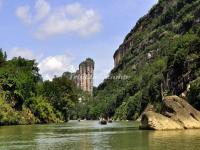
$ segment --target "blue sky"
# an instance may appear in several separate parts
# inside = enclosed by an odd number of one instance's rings
[[[97,85],[105,79],[113,67],[113,54],[122,42],[127,33],[131,30],[139,18],[146,14],[151,7],[156,4],[157,0],[75,0],[0,0],[0,17],[1,21],[0,30],[0,47],[7,51],[9,58],[20,55],[28,59],[36,59],[39,65],[40,71],[44,79],[50,79],[55,75],[59,76],[65,71],[75,71],[78,67],[79,63],[89,57],[95,60],[95,85]]]

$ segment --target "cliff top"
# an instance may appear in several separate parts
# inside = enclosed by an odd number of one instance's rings
[[[86,66],[91,65],[94,69],[94,60],[90,58],[87,58],[86,60],[80,63],[79,67],[82,66]]]

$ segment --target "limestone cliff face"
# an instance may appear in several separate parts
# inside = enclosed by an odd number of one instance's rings
[[[186,0],[182,1],[178,0],[160,0],[158,4],[153,7],[149,12],[149,13],[140,19],[132,30],[128,33],[123,42],[115,52],[113,56],[114,60],[115,70],[120,71],[125,70],[125,68],[132,68],[133,71],[147,64],[150,64],[154,61],[160,57],[167,58],[167,66],[162,73],[162,82],[160,85],[163,91],[170,91],[170,93],[177,95],[185,94],[191,82],[198,77],[195,72],[200,66],[200,59],[198,55],[197,50],[198,46],[194,46],[199,44],[198,37],[193,41],[192,36],[194,35],[196,34],[196,27],[199,27],[200,22],[199,7],[200,1],[196,0]],[[189,46],[181,47],[180,44],[176,44],[177,48],[173,52],[169,52],[175,47],[169,46],[175,41],[181,41],[181,36],[187,35],[189,30],[191,36],[191,40],[186,41],[182,40],[183,46],[187,42],[191,44]],[[175,13],[183,13],[183,10],[188,11],[189,17],[182,15],[178,15]],[[181,48],[186,50],[184,51],[177,52]],[[190,36],[184,36],[187,38]],[[127,66],[131,64],[133,66]],[[194,8],[193,10],[190,8]]]
[[[127,41],[126,41],[121,45],[120,46],[115,52],[113,57],[114,59],[114,64],[116,68],[122,59],[127,53],[131,48],[133,45],[133,39],[131,38]]]
[[[78,87],[92,95],[93,91],[93,85],[94,69],[94,61],[92,59],[88,58],[86,60],[82,62],[79,66],[79,70],[76,72],[76,76],[79,78],[76,79],[76,83]]]

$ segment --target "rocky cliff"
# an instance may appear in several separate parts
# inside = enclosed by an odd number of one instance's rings
[[[170,95],[181,95],[189,98],[189,102],[197,108],[200,109],[200,98],[194,95],[194,93],[199,94],[197,89],[199,84],[200,68],[200,55],[199,51],[200,43],[200,0],[159,0],[159,2],[150,10],[148,14],[141,18],[126,37],[114,55],[115,67],[110,73],[110,77],[103,82],[98,88],[95,94],[96,103],[91,113],[95,112],[95,115],[105,114],[107,116],[113,116],[117,119],[136,119],[141,114],[148,104],[153,104],[156,110],[160,110],[163,97]],[[126,75],[130,77],[126,80],[110,80],[112,76],[117,76],[120,75]]]
[[[94,69],[94,62],[91,58],[87,58],[86,60],[81,63],[80,63],[79,67],[79,71],[78,69],[75,74],[76,74],[76,78],[75,79],[77,80],[75,80],[77,87],[78,87],[84,91],[89,93],[91,96],[93,93],[93,85]]]

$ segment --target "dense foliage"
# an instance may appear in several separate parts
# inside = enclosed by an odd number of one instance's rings
[[[99,116],[112,117],[116,119],[124,120],[128,119],[130,120],[138,118],[141,113],[149,103],[154,105],[156,110],[160,110],[160,103],[164,96],[174,94],[179,95],[187,90],[188,85],[192,84],[190,91],[187,95],[191,102],[196,108],[200,109],[199,94],[200,96],[199,80],[195,80],[200,76],[200,56],[199,52],[200,42],[200,0],[160,0],[149,12],[149,13],[140,19],[130,33],[125,37],[124,44],[131,40],[133,43],[126,54],[115,68],[110,72],[110,77],[103,82],[98,88],[94,96],[94,103],[88,102],[87,115],[90,118],[98,118]],[[129,78],[126,80],[110,80],[111,76],[127,75]]]
[[[0,125],[19,124],[45,123],[62,122],[67,121],[72,114],[72,110],[75,110],[75,105],[77,105],[77,94],[78,92],[73,81],[69,77],[64,74],[60,77],[56,77],[51,81],[47,81],[43,82],[40,74],[37,65],[34,60],[27,60],[21,57],[15,58],[11,60],[6,60],[7,54],[0,50],[0,112]]]

